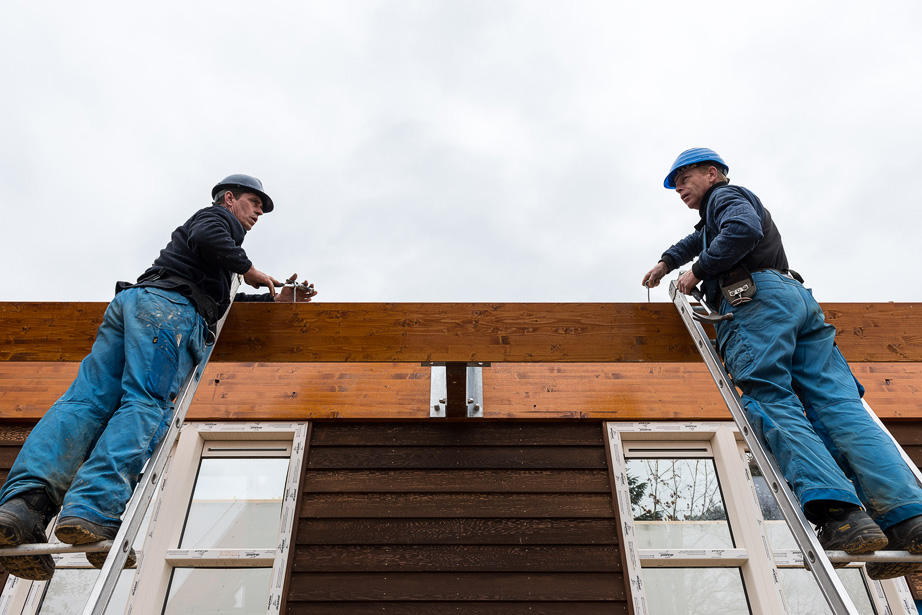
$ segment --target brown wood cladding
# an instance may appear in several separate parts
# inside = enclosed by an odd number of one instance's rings
[[[462,361],[522,362],[696,362],[699,358],[673,305],[666,303],[324,303],[292,304],[240,303],[233,307],[213,359],[217,362],[385,362]],[[0,361],[78,361],[88,353],[107,304],[103,303],[60,303],[0,302]],[[824,304],[827,320],[838,327],[838,344],[851,361],[922,361],[922,310],[911,304],[880,303],[856,304]]]
[[[730,416],[703,363],[625,363],[559,364],[497,363],[483,370],[485,419],[692,420],[730,420]],[[311,363],[255,364],[213,363],[207,367],[189,414],[190,420],[211,421],[235,420],[382,419],[429,419],[430,368],[406,363],[375,364]],[[67,388],[77,372],[77,363],[0,362],[0,419],[36,420]],[[906,419],[922,418],[918,396],[922,388],[922,363],[851,363],[852,369],[867,390],[867,400],[881,418]]]
[[[522,614],[526,613],[575,614],[626,613],[625,592],[601,423],[362,423],[313,422],[287,606],[290,613]]]

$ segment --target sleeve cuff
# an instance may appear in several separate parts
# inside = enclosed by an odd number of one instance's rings
[[[699,265],[697,261],[691,267],[692,273],[700,280],[704,280],[706,275],[702,269]]]

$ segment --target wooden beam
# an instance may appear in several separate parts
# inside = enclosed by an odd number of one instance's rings
[[[496,364],[483,369],[484,419],[619,420],[731,420],[703,363]],[[413,419],[429,420],[430,368],[408,363],[367,364],[333,363],[213,363],[207,368],[189,413],[189,420],[212,420]],[[0,421],[37,420],[66,389],[76,374],[78,363],[52,363],[0,362]],[[893,363],[853,363],[852,369],[867,390],[866,398],[882,419],[922,419],[922,363]]]
[[[411,362],[437,361],[538,362],[697,362],[699,358],[672,304],[654,303],[327,303],[289,304],[241,303],[234,306],[212,360],[216,362]],[[78,361],[89,352],[106,303],[0,303],[0,361]],[[829,321],[838,327],[838,342],[849,361],[922,361],[922,309],[911,304],[876,303],[872,304],[828,304],[825,308]]]

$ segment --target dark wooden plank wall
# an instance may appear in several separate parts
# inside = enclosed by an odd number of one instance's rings
[[[313,423],[292,574],[289,585],[288,613],[317,615],[381,613],[420,614],[615,614],[628,612],[601,423],[429,423]]]

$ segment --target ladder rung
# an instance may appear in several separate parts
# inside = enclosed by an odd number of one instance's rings
[[[830,561],[838,563],[852,562],[859,563],[894,563],[898,562],[915,563],[922,563],[922,555],[918,555],[912,554],[907,551],[897,551],[899,550],[886,551],[882,550],[871,553],[855,555],[842,551],[826,551],[826,554]]]
[[[109,551],[113,544],[113,540],[107,540],[94,543],[90,543],[79,545],[74,545],[63,543],[48,543],[26,544],[13,547],[4,547],[0,548],[0,556],[7,557],[24,556],[40,554],[73,553],[88,553]]]

